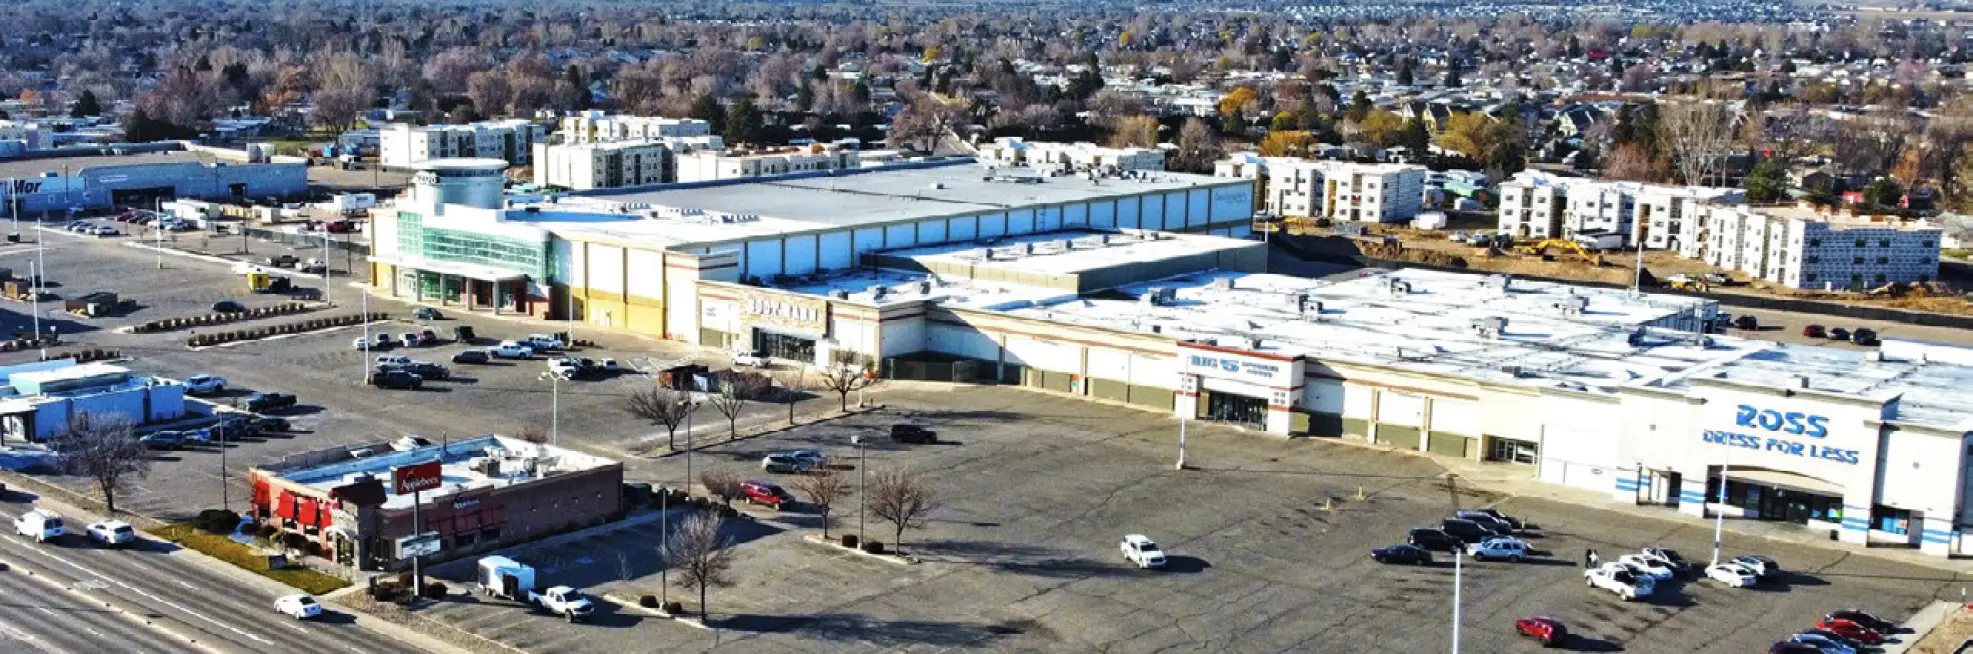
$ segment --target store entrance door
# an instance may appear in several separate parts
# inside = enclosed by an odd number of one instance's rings
[[[1223,392],[1212,392],[1208,397],[1206,419],[1215,421],[1235,423],[1257,428],[1264,429],[1267,421],[1268,407],[1267,400]]]

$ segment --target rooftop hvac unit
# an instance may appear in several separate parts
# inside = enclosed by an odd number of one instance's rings
[[[1386,289],[1389,295],[1394,296],[1402,296],[1410,294],[1412,290],[1411,284],[1407,281],[1396,279],[1390,279],[1387,285]]]
[[[1258,338],[1248,338],[1247,343],[1248,349],[1254,351],[1258,351],[1262,349],[1262,339]]]
[[[1235,280],[1230,277],[1222,277],[1216,278],[1211,282],[1210,288],[1217,290],[1233,290],[1235,287]]]
[[[498,459],[483,457],[477,457],[469,460],[468,468],[484,476],[493,477],[499,476],[500,472],[500,463]]]
[[[1473,320],[1471,326],[1479,337],[1489,339],[1498,339],[1503,335],[1508,322],[1507,317],[1495,316],[1490,316]]]
[[[1163,295],[1166,289],[1161,287],[1150,287],[1139,297],[1142,304],[1153,306],[1163,306]]]
[[[874,285],[867,289],[868,293],[872,296],[872,300],[881,300],[888,294],[888,287],[881,285]]]
[[[922,280],[916,283],[916,292],[921,295],[929,295],[933,286],[932,282]]]
[[[1500,372],[1507,374],[1512,377],[1518,378],[1523,376],[1523,371],[1521,366],[1514,364],[1504,364],[1498,367]]]
[[[1564,316],[1578,316],[1582,314],[1589,302],[1588,298],[1584,296],[1568,295],[1556,300],[1554,305]]]
[[[839,289],[836,289],[829,291],[828,296],[833,299],[840,300],[847,300],[849,297],[849,293],[847,290]]]
[[[1162,334],[1162,325],[1153,323],[1149,327],[1149,331],[1153,334]]]

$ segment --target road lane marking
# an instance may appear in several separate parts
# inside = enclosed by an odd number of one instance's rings
[[[32,552],[145,597],[160,604],[170,607],[191,616],[262,644],[273,645],[273,642],[254,633],[243,630],[176,603],[127,584],[119,580],[75,563],[57,555],[35,548],[29,547],[28,551]]]

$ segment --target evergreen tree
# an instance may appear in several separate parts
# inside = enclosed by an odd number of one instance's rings
[[[1746,202],[1760,204],[1779,202],[1784,198],[1787,185],[1786,170],[1772,158],[1762,160],[1753,167],[1745,179]]]
[[[735,103],[726,113],[724,138],[729,144],[750,143],[758,140],[764,122],[752,98],[743,98]]]
[[[1350,122],[1361,122],[1370,112],[1374,107],[1364,91],[1359,89],[1354,92],[1350,104],[1345,113],[1345,118]]]
[[[1457,62],[1449,62],[1444,78],[1443,86],[1449,88],[1455,88],[1463,85],[1463,81],[1461,77]]]
[[[1430,134],[1423,122],[1414,118],[1405,121],[1397,137],[1397,143],[1405,148],[1415,164],[1422,161],[1429,151],[1431,140]]]
[[[98,116],[102,114],[102,108],[96,95],[90,90],[84,90],[74,105],[71,111],[71,117],[78,118]]]
[[[796,108],[804,113],[812,110],[815,98],[813,87],[809,80],[804,79],[797,91],[795,102]]]
[[[1403,86],[1410,86],[1414,84],[1415,80],[1414,66],[1411,60],[1407,58],[1401,61],[1399,70],[1396,75],[1396,84]]]
[[[715,96],[709,93],[699,97],[692,106],[689,113],[689,117],[696,119],[707,121],[715,132],[724,135],[723,130],[728,122],[725,110]],[[729,136],[727,140],[733,140]]]

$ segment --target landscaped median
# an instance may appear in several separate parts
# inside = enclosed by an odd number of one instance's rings
[[[230,564],[314,595],[321,595],[351,585],[345,579],[304,567],[278,568],[270,567],[267,555],[257,553],[249,546],[235,541],[226,536],[213,534],[188,524],[176,523],[157,526],[146,530],[154,536],[200,552]]]

